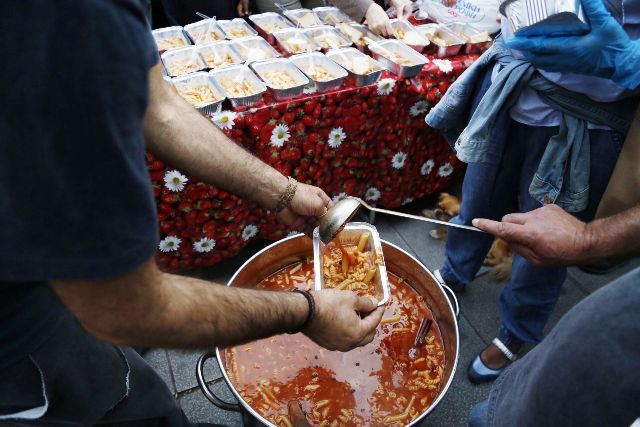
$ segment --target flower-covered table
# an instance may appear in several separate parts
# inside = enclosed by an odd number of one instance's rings
[[[360,88],[346,87],[324,94],[311,94],[289,102],[274,102],[265,95],[265,103],[249,109],[225,110],[212,117],[212,121],[235,141],[284,174],[293,176],[299,181],[320,186],[336,201],[346,195],[361,196],[371,203],[391,208],[400,206],[420,197],[438,191],[446,185],[460,166],[447,143],[438,132],[426,126],[424,116],[429,107],[435,104],[453,81],[476,59],[478,55],[462,55],[444,60],[431,58],[417,78],[403,79],[384,74],[377,84]],[[162,267],[170,270],[212,265],[236,253],[257,235],[274,240],[284,237],[291,231],[276,222],[274,215],[250,202],[206,184],[192,180],[148,154],[148,163],[159,213],[161,241],[157,258]]]

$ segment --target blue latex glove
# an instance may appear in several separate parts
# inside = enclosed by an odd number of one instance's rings
[[[640,40],[632,41],[618,23],[605,8],[602,0],[582,0],[583,10],[590,23],[590,32],[584,35],[562,36],[513,36],[506,44],[511,48],[522,52],[526,59],[539,69],[551,71],[582,74],[607,78],[621,86],[633,90],[640,87]]]

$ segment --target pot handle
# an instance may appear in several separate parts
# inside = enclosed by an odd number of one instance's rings
[[[454,304],[455,308],[454,312],[457,319],[459,316],[460,308],[459,303],[455,294],[452,289],[445,284],[440,283],[440,285],[450,296],[450,300],[452,300]]]
[[[227,402],[219,398],[208,386],[204,377],[204,363],[209,359],[217,357],[215,351],[209,351],[205,353],[198,359],[196,367],[196,373],[197,381],[203,393],[208,400],[216,406],[221,409],[230,411],[241,412],[241,408],[240,404]]]

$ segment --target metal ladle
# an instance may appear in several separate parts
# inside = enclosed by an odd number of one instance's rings
[[[403,217],[451,227],[459,228],[479,232],[484,232],[484,231],[472,226],[458,224],[405,213],[372,207],[361,199],[354,197],[347,197],[339,201],[324,214],[319,220],[319,233],[321,241],[326,244],[332,241],[335,236],[343,229],[346,224],[357,212],[362,205],[369,210],[375,212]]]

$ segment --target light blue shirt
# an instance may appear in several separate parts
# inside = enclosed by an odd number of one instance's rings
[[[549,80],[571,91],[584,94],[599,102],[611,102],[619,100],[638,92],[630,92],[607,79],[575,74],[539,71],[541,74]],[[523,124],[533,126],[560,126],[562,113],[545,103],[532,88],[524,88],[516,104],[509,111],[512,119]],[[604,0],[605,6],[621,24],[631,39],[640,39],[640,0]],[[507,17],[502,17],[502,36],[505,41],[514,35]],[[607,127],[589,123],[589,129],[610,129]],[[514,51],[514,56],[522,58],[518,51]],[[498,65],[493,71],[493,78],[495,78]]]

